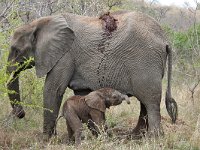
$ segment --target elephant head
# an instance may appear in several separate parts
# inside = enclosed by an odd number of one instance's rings
[[[36,67],[36,73],[39,78],[47,74],[55,65],[59,59],[61,59],[64,54],[70,50],[74,39],[74,33],[69,27],[64,17],[62,16],[51,16],[49,17],[44,17],[34,21],[29,24],[20,27],[16,29],[12,38],[10,51],[9,51],[7,73],[12,75],[10,79],[7,86],[8,90],[15,91],[8,94],[13,108],[13,113],[20,118],[22,118],[26,115],[20,103],[20,99],[19,80],[18,78],[21,71],[29,68]],[[31,58],[32,56],[35,60],[28,61],[29,63],[27,64],[27,59]]]
[[[129,105],[130,103],[128,96],[123,94],[116,90],[109,88],[103,88],[96,91],[92,92],[86,96],[85,97],[86,104],[90,107],[94,109],[100,110],[101,112],[105,112],[107,107],[108,108],[110,108],[108,107],[113,106],[121,104],[124,99]]]

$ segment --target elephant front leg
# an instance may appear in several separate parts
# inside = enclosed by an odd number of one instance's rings
[[[56,88],[53,86],[49,85],[49,80],[47,76],[47,83],[45,83],[44,92],[44,105],[43,103],[44,109],[44,113],[43,132],[45,136],[43,137],[48,138],[45,140],[47,140],[52,136],[55,126],[55,122],[58,116],[60,107],[62,100],[63,95],[65,90],[67,86],[66,84],[64,87],[64,85],[57,88]]]
[[[44,114],[43,131],[44,135],[49,139],[52,135],[55,127],[55,122],[58,116],[64,92],[67,87],[67,83],[69,82],[65,82],[63,81],[67,81],[67,78],[65,77],[66,80],[65,80],[62,78],[58,78],[52,75],[48,75],[46,80],[44,90]],[[53,80],[52,78],[53,76]],[[63,80],[60,80],[61,79]]]
[[[62,100],[61,96],[58,96],[57,92],[49,91],[45,91],[44,94],[44,98],[45,98],[44,102],[43,106],[44,104],[44,115],[43,113],[44,117],[43,128],[44,138],[46,139],[43,139],[48,141],[48,140],[52,135],[54,130],[55,124],[56,119],[58,115],[60,106],[61,104],[61,98]]]
[[[60,106],[62,101],[63,95],[72,76],[73,72],[73,63],[68,54],[62,57],[62,58],[56,65],[47,75],[45,82],[43,95],[44,101],[44,117],[43,128],[43,132],[45,136],[48,140],[51,137],[55,126],[55,122],[59,112]]]
[[[67,129],[68,135],[68,141],[71,142],[76,140],[74,139],[73,138],[74,133],[72,129],[66,120]]]

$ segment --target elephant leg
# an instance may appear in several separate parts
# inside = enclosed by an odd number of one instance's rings
[[[75,141],[75,145],[77,146],[81,144],[81,138],[82,130],[83,126],[82,128],[82,123],[80,119],[79,119],[77,115],[75,118],[71,118],[69,121],[69,123],[74,133]]]
[[[65,91],[73,73],[73,63],[70,58],[67,54],[63,56],[56,65],[47,75],[45,82],[43,95],[44,101],[43,108],[44,106],[44,114],[43,131],[45,139],[47,138],[47,140],[52,136],[53,130],[55,126],[55,121],[58,115],[60,107],[62,100],[63,95]]]
[[[105,113],[102,112],[98,110],[93,109],[90,111],[90,115],[92,119],[92,120],[94,123],[93,122],[94,126],[93,127],[95,131],[94,134],[96,134],[97,137],[99,133],[100,134],[103,130],[103,133],[106,129],[105,122]]]
[[[140,101],[141,109],[139,119],[137,125],[133,131],[131,137],[134,138],[139,138],[145,134],[147,130],[147,132],[148,136],[150,134],[159,135],[161,132],[161,123],[160,106],[162,90],[162,76],[159,76],[159,74],[155,72],[155,73],[150,74],[147,76],[144,72],[143,80],[134,80],[134,85],[138,88],[135,90],[135,94],[139,101]]]
[[[140,99],[146,109],[146,111],[145,112],[143,108],[144,113],[143,114],[147,113],[147,123],[146,121],[147,127],[146,125],[147,130],[147,134],[149,135],[153,135],[157,136],[161,134],[162,134],[161,125],[160,105],[161,99],[162,90],[161,86],[161,82],[157,81],[158,82],[154,81],[156,82],[152,82],[151,86],[146,86],[146,87],[142,93],[146,93],[145,94],[141,95],[141,99]],[[142,110],[142,108],[141,107],[141,112]]]
[[[136,126],[133,130],[134,131],[132,131],[134,135],[138,136],[138,137],[142,135],[147,131],[148,125],[147,111],[145,106],[144,104],[140,102],[140,114],[137,125]]]
[[[94,122],[90,119],[89,118],[87,126],[91,132],[93,136],[94,135],[96,137],[98,137],[98,132],[96,131]]]
[[[67,126],[69,130],[68,129],[69,139],[71,136],[71,139],[73,135],[75,139],[75,145],[77,146],[81,144],[81,135],[83,127],[82,128],[82,123],[78,116],[72,107],[69,107],[66,113],[65,112],[65,116],[67,123],[68,126]]]
[[[43,132],[47,139],[48,140],[52,135],[55,124],[55,121],[58,115],[59,110],[61,102],[61,97],[58,97],[56,92],[49,92],[49,96],[47,93],[47,91],[45,91],[44,96],[45,100],[44,101],[44,117],[43,128]]]
[[[163,134],[162,131],[161,127],[161,123],[160,106],[161,94],[157,94],[154,96],[152,96],[147,99],[146,100],[141,106],[141,110],[137,126],[134,128],[133,132],[134,136],[139,137],[139,138],[145,134],[146,133],[151,136],[152,135],[158,136]]]
[[[153,103],[147,104],[146,108],[147,106],[148,122],[148,136],[153,136],[157,137],[164,134],[161,127],[161,122],[160,107],[160,102],[156,102],[158,103]],[[160,96],[159,96],[160,98],[162,97]]]
[[[67,129],[68,133],[68,138],[69,142],[75,141],[74,140],[73,136],[74,134],[74,133],[72,129],[66,120]]]
[[[63,95],[66,88],[63,88],[62,91],[60,89],[59,91],[45,90],[44,95],[44,114],[43,131],[44,135],[46,135],[48,139],[49,138],[52,136],[53,130],[55,126],[55,123],[56,119],[58,116],[59,111],[62,100]],[[66,86],[67,88],[67,85]]]

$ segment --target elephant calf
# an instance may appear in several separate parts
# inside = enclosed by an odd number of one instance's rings
[[[106,108],[108,108],[111,106],[117,105],[121,104],[123,100],[126,100],[129,105],[130,102],[128,96],[120,93],[119,91],[109,88],[103,88],[92,92],[85,96],[73,96],[67,99],[64,104],[63,107],[61,116],[58,119],[63,116],[66,120],[67,127],[69,140],[73,140],[72,139],[74,135],[75,140],[75,144],[78,145],[81,143],[81,137],[82,123],[87,123],[88,127],[91,131],[93,135],[98,136],[99,132],[100,133],[99,129],[105,130],[106,129],[105,124],[105,114]]]

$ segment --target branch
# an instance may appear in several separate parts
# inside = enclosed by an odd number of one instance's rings
[[[199,84],[200,83],[200,79],[199,78],[196,84],[195,82],[195,85],[191,88],[188,89],[192,92],[194,92],[194,91]]]
[[[1,12],[0,18],[5,18],[5,15],[7,12],[11,7],[15,1],[16,0],[12,0],[14,1],[11,1],[10,5],[7,5],[7,6],[2,13]]]
[[[121,1],[111,2],[111,4],[109,0],[108,1],[108,6],[110,11],[114,5],[115,6],[122,4],[121,3]]]

